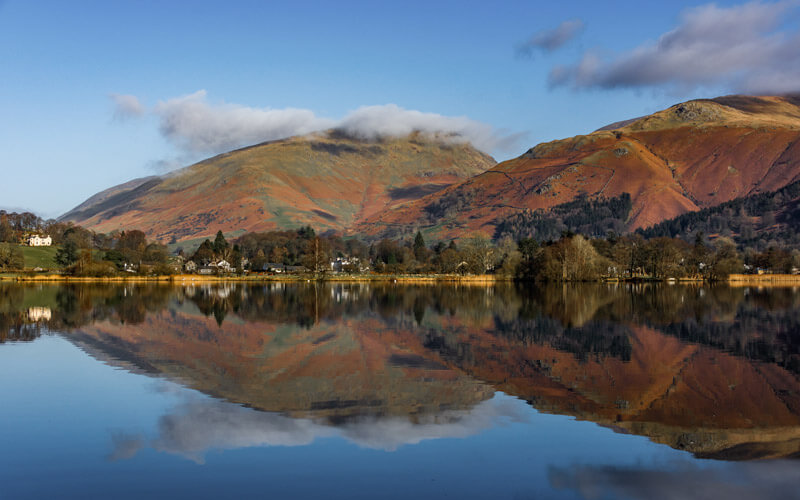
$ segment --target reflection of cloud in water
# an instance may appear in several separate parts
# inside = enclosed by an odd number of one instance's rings
[[[140,449],[145,445],[144,441],[140,436],[127,434],[119,432],[114,432],[111,437],[113,445],[113,451],[108,457],[109,461],[113,461],[129,459],[136,455]]]
[[[463,438],[509,421],[521,421],[525,419],[525,413],[517,401],[504,396],[479,403],[470,410],[451,410],[432,415],[416,415],[412,418],[367,416],[353,418],[336,425],[325,419],[293,418],[278,414],[262,412],[221,401],[193,399],[178,405],[173,413],[162,416],[159,422],[159,437],[151,443],[154,449],[183,456],[199,463],[203,463],[203,454],[209,449],[232,449],[261,446],[305,446],[320,438],[339,436],[362,447],[392,451],[403,445],[416,444],[424,440],[446,438]],[[112,436],[114,450],[111,455],[112,459],[132,458],[141,447],[142,439],[118,433]]]
[[[555,468],[550,471],[550,482],[554,488],[575,490],[582,498],[591,499],[620,498],[658,500],[667,500],[693,498],[712,500],[754,499],[761,498],[800,499],[800,468],[795,461],[762,461],[743,463],[713,463],[702,466],[696,463],[680,462],[670,469],[664,468],[649,468],[630,466],[576,466],[572,468]]]
[[[435,415],[417,416],[413,422],[407,418],[395,417],[378,418],[374,417],[365,417],[347,423],[340,428],[340,434],[347,439],[363,447],[392,451],[405,444],[416,444],[427,439],[452,438],[464,438],[507,421],[522,421],[526,418],[523,409],[513,400],[503,397],[496,397],[490,400],[482,402],[469,410],[447,411]]]

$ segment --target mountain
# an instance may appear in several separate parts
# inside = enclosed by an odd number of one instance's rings
[[[491,235],[505,218],[530,210],[548,209],[583,197],[616,198],[628,192],[633,206],[625,222],[625,230],[647,227],[688,212],[717,205],[736,198],[778,189],[800,179],[800,95],[759,97],[733,96],[689,101],[641,118],[619,122],[589,134],[540,144],[519,157],[499,164],[486,172],[415,201],[378,213],[357,226],[359,231],[378,237],[405,235],[421,229],[434,238],[457,237],[471,231],[482,231]]]
[[[682,237],[689,240],[693,232],[701,232],[706,235],[713,236],[717,235],[730,237],[742,248],[765,250],[771,247],[793,248],[800,245],[800,181],[789,184],[776,191],[766,192],[735,199],[718,205],[663,221],[653,226],[637,231],[647,238],[662,237]]]
[[[493,166],[496,161],[467,144],[455,142],[448,137],[433,137],[417,134],[402,138],[390,138],[374,141],[359,140],[335,131],[327,133],[293,138],[261,144],[222,154],[169,174],[138,179],[96,194],[60,218],[100,232],[129,229],[142,229],[149,237],[165,242],[185,241],[212,236],[220,229],[227,234],[290,228],[310,225],[317,230],[345,230],[368,217],[466,179]]]

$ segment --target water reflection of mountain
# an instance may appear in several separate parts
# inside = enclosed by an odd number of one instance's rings
[[[276,285],[178,288],[134,286],[10,290],[0,286],[0,321],[32,305],[53,309],[48,328],[69,331],[68,337],[99,358],[176,379],[203,392],[235,402],[296,417],[326,418],[334,426],[359,418],[406,417],[419,420],[448,411],[469,410],[498,390],[523,398],[542,411],[576,416],[705,456],[735,459],[797,455],[800,450],[800,337],[800,295],[792,289],[767,290],[672,286],[561,286],[549,288],[332,285]]]

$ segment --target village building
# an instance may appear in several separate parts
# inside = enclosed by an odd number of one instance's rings
[[[216,262],[212,262],[207,265],[198,266],[191,261],[187,262],[186,268],[187,272],[193,272],[195,269],[198,274],[208,275],[224,273],[230,273],[235,272],[235,268],[224,259]],[[190,263],[195,265],[190,270]]]
[[[225,260],[219,260],[215,265],[215,266],[219,271],[223,272],[227,272],[229,273],[234,271],[233,267],[230,263]]]
[[[285,265],[281,263],[266,263],[263,270],[268,272],[277,273],[281,273],[285,272]]]
[[[330,267],[332,272],[365,272],[369,270],[369,266],[359,258],[355,257],[336,257],[330,261]]]
[[[50,236],[42,236],[37,234],[33,234],[28,237],[27,242],[28,246],[34,247],[47,246],[52,246],[52,240]]]

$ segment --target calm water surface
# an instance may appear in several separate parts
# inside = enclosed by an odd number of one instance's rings
[[[254,286],[28,286],[2,284],[0,292],[0,498],[222,498],[246,495],[261,498],[642,498],[800,498],[800,290],[713,287],[596,285],[532,288],[514,287],[274,284]]]

